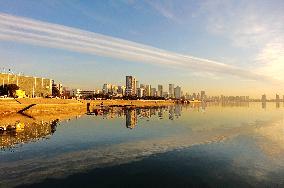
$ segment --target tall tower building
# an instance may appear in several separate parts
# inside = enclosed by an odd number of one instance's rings
[[[102,88],[103,94],[111,93],[112,91],[112,85],[111,84],[107,84],[107,83],[103,85],[103,90]]]
[[[205,91],[201,91],[200,99],[203,101],[206,99]]]
[[[280,102],[280,98],[278,94],[276,94],[276,102]]]
[[[261,102],[266,102],[267,101],[266,96],[267,95],[263,94],[261,100]]]
[[[136,95],[136,87],[137,89],[136,85],[136,81],[135,77],[131,76],[126,76],[126,89],[125,94],[128,96],[132,96]]]
[[[126,86],[125,95],[130,96],[134,95],[134,91],[136,83],[134,85],[135,78],[132,76],[126,76]]]
[[[180,99],[182,95],[181,88],[182,87],[176,86],[178,87],[174,88],[174,94],[175,98]]]
[[[145,96],[151,96],[151,85],[146,85],[145,88]]]
[[[158,91],[157,95],[158,97],[162,97],[163,95],[163,86],[162,85],[158,85]]]
[[[175,97],[174,94],[174,84],[169,84],[169,96],[170,98],[174,98]]]

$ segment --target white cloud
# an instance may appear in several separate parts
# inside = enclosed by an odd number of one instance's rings
[[[284,22],[283,1],[237,1],[239,2],[219,0],[220,1],[204,1],[201,4],[201,9],[200,14],[206,15],[207,19],[207,28],[209,32],[230,40],[234,46],[251,52],[253,57],[252,59],[248,59],[247,67],[257,73],[284,81]]]
[[[103,35],[69,27],[39,21],[26,18],[13,16],[5,14],[0,14],[0,40],[12,41],[53,48],[57,48],[67,50],[83,53],[93,54],[103,56],[138,62],[156,64],[156,65],[176,67],[183,69],[193,70],[231,75],[254,80],[269,81],[274,81],[269,77],[258,74],[233,66],[207,59],[199,58],[187,55],[184,55],[129,41]]]

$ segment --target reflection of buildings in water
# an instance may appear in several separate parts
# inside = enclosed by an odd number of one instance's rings
[[[139,115],[140,117],[144,117],[148,118],[151,117],[150,109],[141,109],[141,113]]]
[[[132,110],[133,109],[129,109],[125,111],[126,119],[126,126],[127,128],[134,129],[136,127],[137,123],[137,114],[136,109]]]
[[[161,119],[163,119],[163,110],[164,109],[160,108],[158,113],[158,117]]]
[[[174,109],[175,116],[177,117],[181,116],[182,106],[183,105],[176,105]]]
[[[222,107],[249,107],[249,102],[233,102],[227,101],[229,102],[222,102],[220,103]]]
[[[201,108],[203,112],[206,110],[207,104],[206,102],[202,102],[201,104]]]
[[[46,138],[48,135],[52,135],[56,130],[57,125],[59,121],[60,120],[55,120],[50,123],[43,123],[45,122],[39,123],[26,124],[20,122],[16,124],[14,129],[8,131],[4,131],[0,132],[0,148],[3,149],[14,147],[16,145],[25,143],[42,138]]]
[[[266,102],[262,102],[262,109],[266,109]]]
[[[174,120],[174,108],[175,107],[171,106],[169,108],[169,118],[170,120]]]
[[[170,106],[169,109],[169,118],[170,120],[174,120],[174,117],[178,118],[180,115],[181,117],[182,105],[176,105],[174,106]]]
[[[280,108],[280,102],[276,102],[276,108]]]
[[[150,116],[152,116],[156,115],[156,109],[152,108],[150,110]]]
[[[110,119],[114,118],[121,117],[124,115],[124,111],[120,108],[103,108],[99,109],[93,109],[93,111],[86,114],[89,115],[96,115],[96,116],[98,115],[104,117],[102,118]]]

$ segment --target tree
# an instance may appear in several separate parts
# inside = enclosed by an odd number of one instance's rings
[[[0,94],[1,96],[6,95],[9,97],[15,97],[16,95],[16,90],[20,89],[18,88],[20,87],[15,84],[5,84],[1,86],[0,87]]]
[[[56,97],[60,97],[60,92],[58,88],[56,87],[52,87],[52,96]]]

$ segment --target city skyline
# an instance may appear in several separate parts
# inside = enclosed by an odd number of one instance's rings
[[[264,93],[269,97],[274,97],[276,93],[284,93],[283,60],[283,5],[283,1],[253,1],[249,2],[221,1],[217,2],[203,1],[197,2],[185,1],[175,4],[170,1],[162,2],[139,1],[79,2],[75,3],[64,1],[41,1],[40,3],[28,1],[1,1],[0,6],[0,48],[1,62],[0,66],[30,75],[51,78],[73,88],[101,88],[101,84],[118,82],[117,85],[124,85],[124,80],[116,80],[123,75],[135,75],[148,83],[155,85],[173,83],[183,87],[185,91],[198,91],[205,90],[212,95],[248,95],[254,97],[258,97]]]

